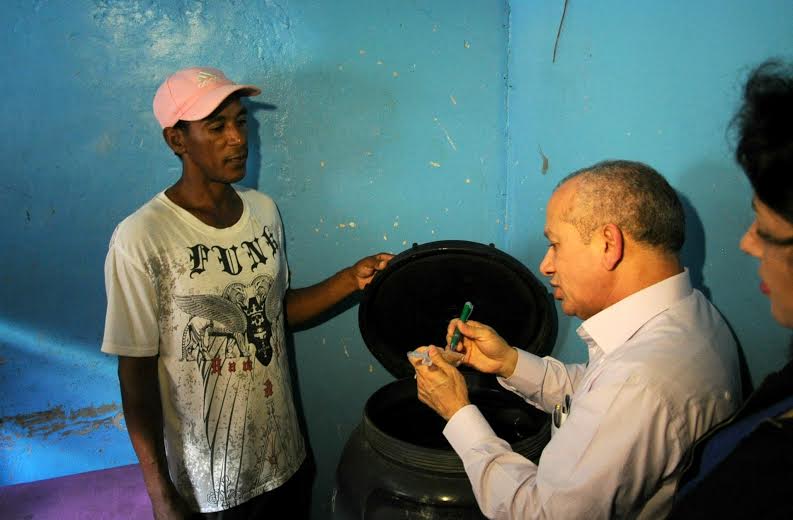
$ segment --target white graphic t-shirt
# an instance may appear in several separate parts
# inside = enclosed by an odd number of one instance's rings
[[[137,357],[159,355],[159,381],[163,411],[166,448],[171,478],[182,496],[203,512],[212,512],[233,507],[284,483],[298,469],[306,454],[294,406],[285,347],[282,303],[288,282],[281,221],[273,200],[254,190],[236,188],[244,204],[242,216],[233,227],[219,229],[206,225],[161,193],[119,224],[111,239],[105,267],[108,304],[102,352]]]

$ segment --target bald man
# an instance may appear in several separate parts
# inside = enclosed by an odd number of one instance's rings
[[[500,383],[533,405],[553,415],[552,437],[537,465],[512,451],[508,443],[497,437],[476,406],[471,404],[461,372],[445,361],[437,347],[429,346],[432,366],[415,362],[419,398],[448,421],[444,434],[463,462],[482,512],[490,518],[662,518],[668,512],[688,446],[735,411],[740,399],[740,380],[735,341],[719,313],[691,283],[678,255],[684,241],[685,222],[682,206],[674,190],[660,174],[645,164],[626,161],[605,161],[573,173],[559,184],[547,205],[545,233],[550,245],[540,266],[565,314],[585,320],[576,331],[588,347],[589,363],[568,365],[550,357],[542,358],[508,345],[493,329],[479,322],[454,320],[449,324],[447,342],[457,327],[464,336],[457,349],[464,354],[462,362],[482,372],[496,374]]]

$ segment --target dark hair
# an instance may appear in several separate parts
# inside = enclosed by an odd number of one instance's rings
[[[573,203],[564,218],[575,225],[583,241],[588,244],[594,231],[602,225],[613,223],[637,241],[670,253],[679,253],[685,239],[685,217],[682,205],[675,191],[661,174],[645,163],[622,160],[607,160],[572,173],[563,180],[560,185],[576,177],[578,181]]]
[[[732,123],[738,127],[738,141],[735,152],[735,158],[746,174],[758,199],[788,221],[793,223],[793,65],[770,59],[752,71],[745,85],[743,103]]]

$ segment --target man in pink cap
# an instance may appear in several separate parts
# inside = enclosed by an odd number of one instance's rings
[[[181,70],[168,77],[154,96],[153,109],[169,148],[182,160],[182,177],[116,226],[104,267],[108,303],[102,351],[120,356],[118,369],[124,413],[131,441],[139,459],[156,518],[183,518],[192,514],[210,518],[300,518],[307,515],[309,476],[305,467],[306,452],[292,396],[285,344],[285,329],[317,318],[343,299],[366,286],[377,271],[384,268],[392,255],[382,253],[362,259],[315,286],[299,289],[289,288],[282,224],[274,200],[258,191],[232,186],[246,175],[248,111],[240,98],[261,94],[257,86],[233,83],[218,68],[198,67]]]

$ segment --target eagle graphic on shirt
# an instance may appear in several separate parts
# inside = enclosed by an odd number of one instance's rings
[[[281,430],[285,419],[280,416],[273,401],[288,398],[290,392],[284,390],[277,363],[262,373],[263,377],[254,377],[253,356],[266,368],[280,355],[283,340],[278,321],[283,311],[282,301],[286,285],[286,275],[275,278],[263,274],[255,277],[250,284],[231,283],[219,294],[202,294],[175,296],[175,305],[189,316],[182,337],[182,361],[197,364],[203,386],[203,432],[210,454],[209,466],[210,492],[204,499],[216,505],[236,504],[240,475],[247,473],[258,475],[266,482],[270,475],[278,473],[290,452],[287,437]],[[249,415],[249,408],[262,405],[270,427],[263,429],[257,427],[257,414]]]
[[[267,367],[272,359],[274,350],[280,350],[280,341],[273,345],[273,323],[281,316],[285,277],[279,276],[280,283],[274,283],[272,277],[260,274],[247,286],[241,283],[233,283],[227,286],[221,295],[206,294],[175,296],[176,305],[190,317],[183,334],[181,361],[208,360],[218,356],[225,358],[248,357],[254,354],[261,364]]]

